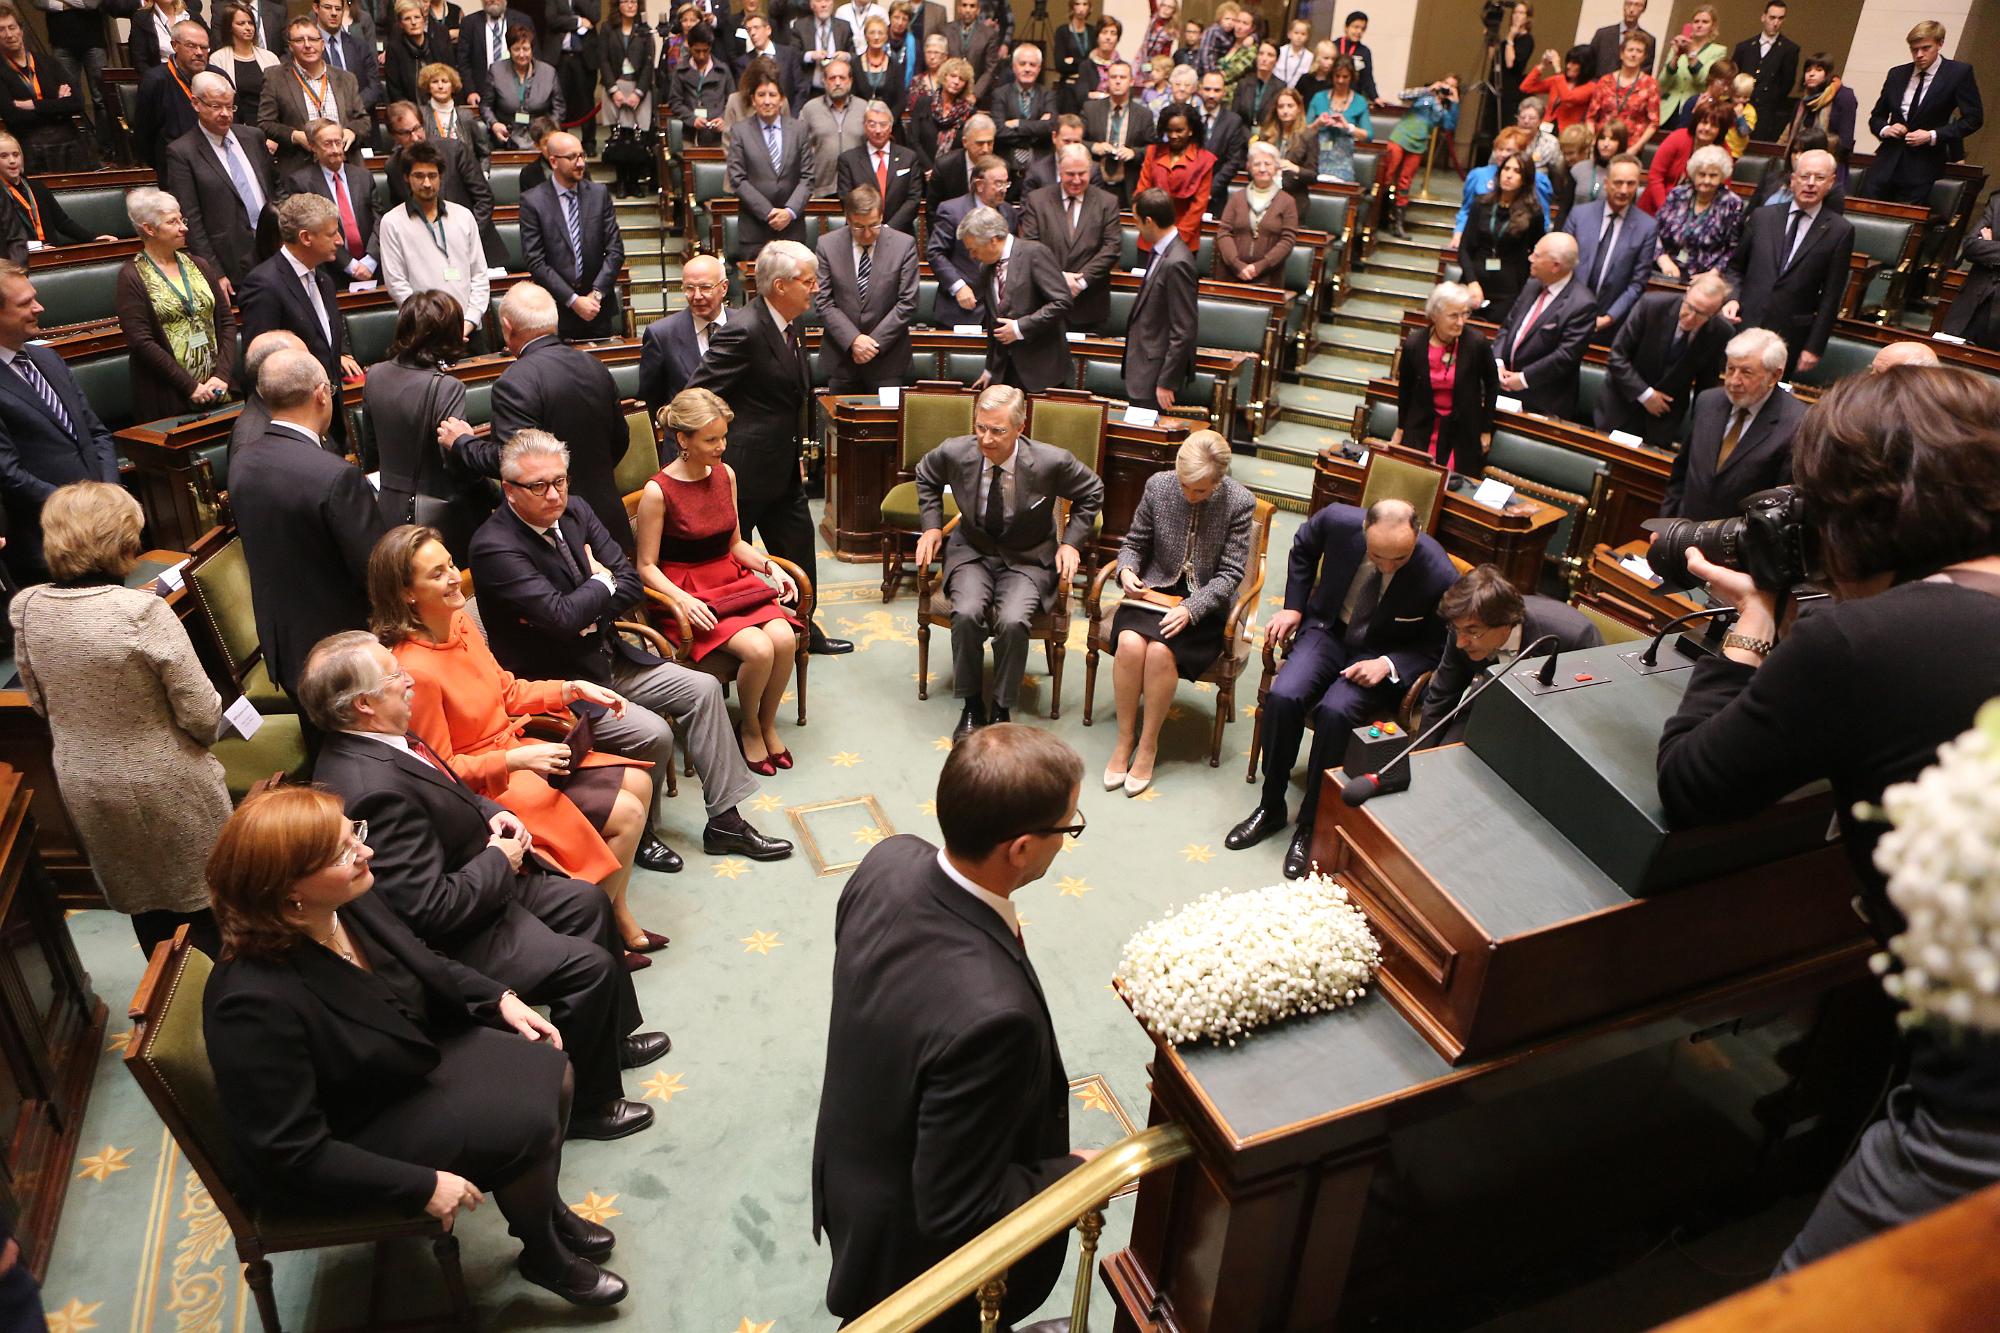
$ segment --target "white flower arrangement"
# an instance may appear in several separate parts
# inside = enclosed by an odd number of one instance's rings
[[[1856,808],[1858,817],[1884,819],[1892,825],[1875,847],[1874,864],[1888,877],[1887,894],[1906,919],[1907,927],[1870,961],[1887,991],[1909,1007],[1899,1018],[1906,1025],[1936,1024],[1975,1032],[2000,1032],[2000,699],[1981,708],[1973,729],[1939,747],[1938,759],[1914,781],[1892,785],[1884,792],[1882,809]]]
[[[1176,1045],[1204,1038],[1218,1045],[1287,1017],[1343,1007],[1361,999],[1381,960],[1381,948],[1361,912],[1349,903],[1346,890],[1317,873],[1308,879],[1234,893],[1212,892],[1136,933],[1126,944],[1115,976],[1135,1015],[1153,1034]]]

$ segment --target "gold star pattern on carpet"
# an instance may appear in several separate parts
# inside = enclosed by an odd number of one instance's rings
[[[46,1318],[50,1333],[81,1333],[99,1327],[94,1317],[104,1302],[93,1302],[86,1304],[73,1297],[63,1307],[48,1312]]]
[[[1185,709],[1179,705],[1171,705],[1168,710],[1167,715],[1168,720],[1173,721],[1178,721],[1185,716]]]
[[[744,953],[757,953],[767,957],[773,948],[782,947],[777,932],[765,932],[760,930],[753,932],[752,936],[742,938],[741,942],[745,945]]]
[[[869,825],[854,831],[853,836],[856,842],[866,846],[874,846],[889,835],[880,827]]]
[[[746,1316],[741,1319],[737,1328],[733,1333],[768,1333],[774,1327],[775,1321],[769,1320],[758,1322],[754,1322]]]
[[[80,1169],[77,1173],[77,1178],[87,1178],[101,1182],[117,1171],[129,1169],[129,1163],[125,1160],[136,1150],[132,1148],[118,1148],[107,1144],[99,1153],[80,1159]]]
[[[846,751],[840,751],[829,757],[829,762],[836,766],[847,768],[851,768],[862,762],[861,757],[857,753]]]
[[[587,1192],[585,1199],[571,1206],[573,1212],[579,1217],[594,1224],[603,1225],[608,1219],[622,1215],[622,1211],[612,1206],[620,1195],[615,1192],[601,1196],[594,1190]]]
[[[130,1028],[111,1035],[105,1048],[106,1052],[114,1052],[121,1055],[127,1053],[133,1032]]]
[[[676,1094],[687,1091],[681,1072],[671,1073],[659,1072],[641,1082],[642,1099],[657,1099],[668,1104]]]
[[[927,816],[935,817],[936,813],[936,803],[934,799],[927,799],[920,803],[920,812]]]
[[[1060,849],[1063,853],[1071,853],[1076,850],[1079,840],[1078,835],[1072,834],[1065,834]]]
[[[1150,802],[1159,799],[1160,791],[1159,787],[1150,787],[1131,799],[1142,802]]]
[[[772,793],[761,793],[751,801],[752,810],[768,813],[782,809],[782,799]]]
[[[1191,864],[1205,864],[1213,859],[1214,854],[1209,845],[1199,845],[1191,844],[1181,850],[1180,854]]]
[[[1065,897],[1082,898],[1091,888],[1082,877],[1066,876],[1060,879],[1057,887],[1060,895]]]
[[[948,752],[953,748],[951,738],[947,735],[942,735],[935,738],[932,743],[933,749],[939,752]]]
[[[712,867],[714,874],[718,877],[734,880],[750,872],[749,862],[741,858],[727,857],[719,861]]]
[[[1073,1092],[1084,1110],[1098,1111],[1108,1114],[1112,1113],[1110,1104],[1106,1101],[1103,1089],[1098,1083],[1091,1083]]]

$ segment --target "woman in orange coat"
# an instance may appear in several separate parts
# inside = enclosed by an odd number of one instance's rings
[[[531,715],[564,715],[568,704],[583,701],[621,714],[627,702],[616,693],[589,681],[521,681],[500,667],[468,613],[459,572],[435,528],[405,524],[384,535],[371,554],[368,573],[373,630],[413,680],[411,728],[469,786],[515,813],[532,833],[533,852],[565,874],[603,886],[611,900],[614,919],[630,950],[646,954],[667,942],[640,927],[625,904],[629,876],[651,804],[652,781],[642,764],[592,750],[571,775],[568,744],[524,741],[521,735]]]
[[[1189,106],[1177,102],[1162,111],[1158,124],[1159,141],[1148,147],[1136,186],[1136,192],[1158,187],[1174,198],[1177,230],[1191,254],[1198,252],[1204,212],[1209,208],[1216,159],[1201,144],[1200,122]]]

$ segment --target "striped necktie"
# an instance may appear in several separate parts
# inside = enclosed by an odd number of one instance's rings
[[[563,194],[567,235],[572,251],[577,279],[581,281],[583,274],[583,247],[580,226],[578,191],[568,191]]]
[[[869,283],[872,270],[872,246],[864,246],[857,249],[857,285],[859,302],[866,303]]]
[[[64,430],[74,438],[75,431],[72,419],[52,386],[24,350],[13,358],[14,368],[49,410],[51,414]]]

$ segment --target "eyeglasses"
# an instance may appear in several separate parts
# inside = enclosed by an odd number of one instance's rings
[[[1041,828],[1030,830],[1034,834],[1063,836],[1080,838],[1087,826],[1087,822],[1079,807],[1075,814],[1076,822],[1071,825]]]
[[[526,491],[539,498],[546,498],[552,491],[556,493],[566,493],[569,486],[569,478],[564,474],[544,481],[527,483],[503,479],[503,484]]]
[[[718,282],[696,282],[684,281],[682,285],[685,293],[707,295],[722,290],[725,284]]]
[[[369,826],[367,820],[351,821],[349,827],[350,839],[334,862],[337,867],[351,867],[358,858],[365,845]]]

